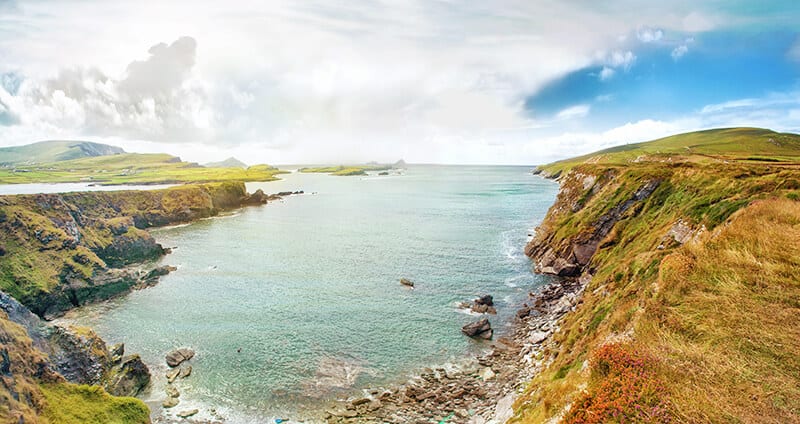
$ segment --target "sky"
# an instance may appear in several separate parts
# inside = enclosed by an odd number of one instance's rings
[[[655,2],[632,0],[368,0],[236,1],[0,0],[0,147],[51,139],[88,140],[117,145],[134,152],[168,152],[194,162],[207,162],[234,156],[250,164],[394,162],[488,164],[539,164],[616,145],[649,140],[680,132],[717,127],[754,126],[800,133],[800,5],[794,0],[666,0]]]

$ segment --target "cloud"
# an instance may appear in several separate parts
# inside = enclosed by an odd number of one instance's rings
[[[673,49],[671,53],[672,58],[677,61],[678,60],[684,56],[689,50],[687,45],[683,44],[682,44]]]
[[[556,118],[560,120],[566,120],[586,117],[590,113],[591,106],[587,104],[580,104],[582,105],[577,105],[564,109],[557,113]]]
[[[659,29],[647,28],[640,28],[637,32],[637,38],[643,43],[648,43],[657,42],[661,40],[664,35],[663,31]]]
[[[25,80],[16,83],[16,92],[13,96],[7,89],[0,97],[6,113],[17,117],[16,123],[45,129],[55,127],[62,131],[99,136],[125,136],[133,138],[158,140],[187,141],[200,137],[197,113],[205,107],[203,103],[206,95],[202,87],[192,85],[191,74],[195,59],[196,42],[193,38],[183,37],[169,45],[161,43],[150,48],[149,55],[145,60],[130,62],[122,78],[116,79],[95,68],[76,67],[60,70],[57,76],[43,81]]]
[[[672,50],[671,54],[672,60],[676,61],[680,59],[689,52],[689,45],[694,44],[695,40],[692,36],[684,40],[682,44],[680,44]]]
[[[600,72],[598,77],[601,81],[605,81],[610,79],[616,74],[615,70],[606,66],[604,66]]]
[[[616,68],[622,68],[627,71],[632,67],[635,62],[637,58],[635,54],[629,50],[627,51],[614,51],[609,54],[606,58],[606,64],[611,67]]]

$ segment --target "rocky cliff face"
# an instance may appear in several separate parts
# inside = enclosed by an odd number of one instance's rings
[[[536,272],[567,277],[576,277],[587,271],[591,271],[590,260],[607,239],[618,222],[636,215],[640,211],[643,204],[655,191],[661,183],[661,176],[647,176],[634,183],[639,185],[627,194],[622,193],[618,201],[605,205],[605,210],[598,214],[593,213],[579,226],[580,219],[575,219],[590,200],[598,193],[612,187],[619,193],[624,191],[623,184],[617,180],[618,173],[615,169],[586,168],[568,173],[561,181],[561,188],[556,201],[549,211],[543,223],[536,231],[535,237],[526,246],[525,253],[534,260]]]
[[[126,358],[113,357],[105,343],[92,330],[80,328],[66,328],[50,326],[8,295],[0,291],[0,421],[5,422],[26,423],[47,422],[48,411],[55,409],[67,411],[75,405],[49,403],[46,393],[47,389],[70,390],[81,402],[88,402],[105,412],[107,417],[115,417],[119,414],[114,410],[120,406],[138,417],[132,422],[148,422],[148,410],[144,404],[134,399],[122,399],[109,403],[91,391],[85,392],[69,383],[101,385],[111,394],[122,396],[134,396],[150,382],[150,372],[136,355]]]
[[[6,196],[0,197],[0,287],[41,317],[52,318],[73,307],[114,296],[146,283],[146,272],[123,268],[128,265],[157,259],[167,252],[143,229],[184,222],[215,215],[224,210],[238,207],[248,199],[243,183],[219,183],[221,184],[189,185],[164,190],[144,191],[91,192]]]

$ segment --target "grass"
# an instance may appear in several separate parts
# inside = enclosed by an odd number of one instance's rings
[[[97,386],[63,384],[46,384],[41,386],[46,405],[42,414],[50,423],[69,424],[95,423],[124,424],[150,423],[150,412],[147,406],[140,400],[128,397],[113,397]]]
[[[86,182],[103,185],[136,184],[199,183],[229,181],[272,181],[277,179],[277,175],[286,172],[267,165],[256,165],[246,168],[231,167],[209,168],[181,161],[177,158],[166,154],[146,154],[126,153],[114,155],[82,158],[44,164],[18,165],[13,168],[0,168],[0,184]]]
[[[800,163],[800,136],[795,134],[781,133],[759,128],[727,128],[694,132],[667,137],[649,142],[628,144],[557,162],[539,168],[548,175],[559,175],[580,164],[589,162],[597,164],[625,164],[637,161],[668,161],[673,160],[700,162],[732,161],[746,163],[767,163],[796,165]]]
[[[354,165],[347,166],[341,165],[339,166],[317,167],[308,167],[299,169],[299,172],[308,173],[326,173],[338,176],[350,176],[367,175],[367,171],[383,171],[392,169],[392,166],[384,165],[362,165],[352,166]]]
[[[561,177],[562,190],[536,239],[560,252],[596,231],[602,218],[648,182],[659,181],[658,188],[646,199],[630,207],[599,244],[590,264],[594,274],[577,309],[564,318],[545,357],[547,367],[532,380],[515,405],[514,423],[573,422],[800,423],[800,305],[800,203],[797,189],[800,170],[783,162],[743,160],[697,160],[692,154],[670,156],[672,160],[650,160],[619,163],[604,159],[575,161]],[[729,130],[664,139],[670,141],[691,139],[695,150],[702,148],[728,158],[780,153],[780,157],[793,157],[790,151],[742,152],[708,139],[709,134],[731,135]],[[637,362],[635,373],[604,371],[598,358],[610,355]],[[692,230],[690,241],[682,245],[669,235],[679,220]],[[634,415],[646,408],[659,414],[650,418]],[[772,136],[785,149],[791,136]],[[733,131],[734,135],[747,137],[748,131]],[[635,381],[642,375],[647,376],[641,385]]]

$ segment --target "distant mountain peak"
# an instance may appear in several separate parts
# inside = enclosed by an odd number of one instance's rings
[[[248,165],[239,160],[234,157],[230,157],[222,161],[206,163],[202,166],[209,168],[244,168],[244,169],[248,168]]]

